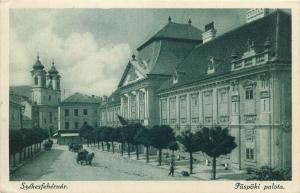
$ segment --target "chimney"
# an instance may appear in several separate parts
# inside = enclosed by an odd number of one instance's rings
[[[264,17],[264,16],[268,15],[270,11],[269,9],[259,8],[254,8],[256,9],[251,9],[246,12],[246,23],[248,23]]]
[[[202,37],[203,43],[205,43],[215,38],[216,36],[216,32],[217,32],[215,28],[214,27],[214,22],[212,22],[206,25],[205,26],[205,32],[203,32]]]

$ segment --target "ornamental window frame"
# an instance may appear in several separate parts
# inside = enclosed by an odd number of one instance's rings
[[[254,148],[246,148],[246,159],[249,160],[255,160],[255,153]]]
[[[247,87],[249,88],[245,88],[245,100],[253,100],[254,98],[254,91],[253,87]]]

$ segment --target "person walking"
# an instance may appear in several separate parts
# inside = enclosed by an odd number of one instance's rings
[[[174,175],[174,171],[175,169],[174,164],[172,161],[170,165],[170,170],[168,176],[172,175],[173,177]]]

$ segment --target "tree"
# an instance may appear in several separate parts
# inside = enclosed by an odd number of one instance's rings
[[[79,133],[80,138],[83,138],[87,140],[87,141],[88,147],[91,142],[91,140],[93,137],[93,132],[94,128],[86,123],[80,128]]]
[[[172,128],[170,126],[166,125],[161,125],[159,126],[153,126],[151,129],[151,137],[152,135],[151,145],[159,150],[159,155],[158,164],[161,165],[162,149],[167,148],[170,143],[174,141],[175,141],[175,135]]]
[[[116,127],[118,128],[112,128],[111,139],[112,148],[113,154],[115,150],[114,147],[114,142],[118,142],[120,137],[120,127]]]
[[[24,161],[26,158],[26,156],[31,156],[32,155],[31,146],[34,142],[33,140],[33,136],[34,134],[32,129],[21,129],[22,134],[23,138],[24,146]],[[26,154],[27,151],[27,155]]]
[[[107,151],[110,151],[110,147],[109,143],[112,139],[112,136],[113,128],[109,127],[104,127],[102,133],[103,139],[106,143],[107,149]]]
[[[16,165],[16,161],[15,154],[21,152],[24,144],[23,143],[23,139],[22,132],[19,130],[10,130],[9,133],[9,151],[11,156],[12,154],[13,158],[13,166],[15,167]]]
[[[99,148],[99,142],[101,141],[102,150],[104,151],[104,147],[103,140],[104,139],[103,134],[104,127],[97,127],[95,133],[96,138],[98,145],[98,150]]]
[[[235,142],[235,137],[229,135],[229,131],[226,127],[224,129],[219,126],[210,129],[208,128],[202,128],[197,134],[201,143],[201,150],[213,159],[212,166],[212,179],[215,180],[216,178],[216,160],[219,156],[224,155],[231,153],[233,149],[237,147],[236,143]]]
[[[174,142],[171,142],[168,146],[168,150],[169,148],[172,152],[171,160],[172,164],[175,164],[175,156],[174,151],[178,150],[179,148],[178,144],[175,140]]]
[[[118,142],[122,143],[121,144],[121,154],[123,157],[124,149],[124,145],[126,141],[127,137],[127,126],[120,126],[119,129],[119,133]]]
[[[193,133],[189,130],[185,130],[187,131],[182,132],[180,136],[177,137],[178,141],[184,146],[184,150],[189,153],[190,161],[190,172],[192,175],[193,171],[193,153],[199,151],[200,149],[200,141],[198,135],[197,135]]]
[[[143,127],[140,123],[136,123],[134,124],[130,124],[126,126],[127,130],[127,134],[125,135],[126,139],[126,141],[128,144],[128,155],[130,158],[130,148],[129,144],[131,144],[135,146],[136,152],[136,157],[137,161],[139,159],[139,155],[138,146],[140,143],[140,142],[135,140],[135,137],[139,130],[143,128]]]
[[[139,142],[139,143],[144,145],[146,148],[146,161],[148,164],[149,160],[149,148],[151,145],[151,138],[152,138],[150,130],[144,127],[142,127],[137,133],[135,137],[135,141]]]

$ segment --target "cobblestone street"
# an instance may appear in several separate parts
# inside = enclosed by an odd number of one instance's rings
[[[92,166],[80,165],[75,162],[76,153],[68,151],[67,146],[54,145],[53,149],[49,151],[44,151],[34,159],[20,168],[11,176],[11,180],[65,180],[67,181],[78,180],[82,181],[87,180],[199,180],[198,178],[190,177],[184,177],[178,174],[173,177],[168,176],[168,169],[160,168],[156,166],[139,161],[127,159],[125,155],[124,158],[117,153],[113,154],[109,152],[95,151],[95,157]]]

